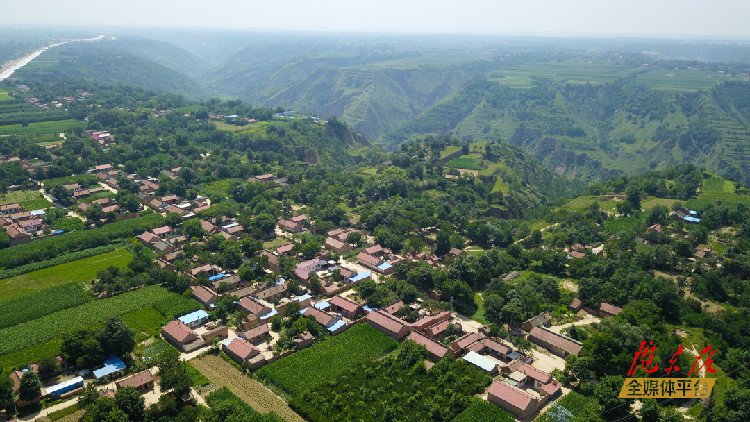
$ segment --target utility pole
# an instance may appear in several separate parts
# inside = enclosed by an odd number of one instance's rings
[[[451,313],[453,313],[453,303],[454,299],[452,295],[451,296],[450,300],[451,306]]]

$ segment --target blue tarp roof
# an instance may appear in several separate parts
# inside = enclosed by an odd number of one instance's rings
[[[321,301],[314,305],[314,307],[320,310],[322,310],[326,309],[330,307],[330,303],[327,301]]]
[[[327,327],[327,329],[331,332],[333,332],[347,325],[347,323],[346,322],[342,320],[339,320]]]
[[[478,354],[472,351],[468,352],[463,358],[463,359],[488,372],[491,372],[498,364],[486,357]]]
[[[357,282],[367,278],[371,276],[371,272],[366,271],[359,273],[356,275],[349,278],[350,282]]]
[[[387,269],[392,268],[392,265],[386,262],[384,262],[377,266],[377,267],[382,270],[386,270]]]
[[[697,211],[693,210],[689,210],[689,214],[694,216],[698,216],[696,215],[698,214]]]
[[[183,324],[189,325],[195,322],[209,317],[209,315],[205,310],[199,310],[183,316],[178,318]]]
[[[211,281],[212,281],[223,278],[228,276],[227,274],[223,273],[217,275],[209,277],[208,280]]]
[[[225,229],[237,226],[239,225],[239,223],[235,223],[237,222],[226,225],[222,226],[222,229]]]
[[[259,316],[260,319],[263,320],[271,317],[278,314],[278,311],[274,309],[274,310],[265,314]]]
[[[59,384],[49,387],[45,389],[48,395],[56,395],[63,394],[67,392],[71,391],[76,388],[83,386],[84,380],[82,377],[79,376]]]
[[[379,309],[377,308],[372,308],[364,304],[363,309],[364,310],[369,313],[369,312],[373,311],[377,311]]]
[[[51,233],[53,234],[60,234],[65,232],[62,230],[56,230]]]
[[[307,299],[311,299],[313,297],[309,294],[304,294],[306,295],[299,296],[295,299],[296,301],[301,302]]]
[[[126,366],[120,358],[113,354],[111,354],[104,363],[103,368],[99,369],[93,371],[94,376],[98,379],[102,378],[106,376],[117,372],[126,368]]]
[[[44,215],[45,213],[46,212],[42,209],[38,209],[40,210],[34,210],[29,213],[32,215]]]
[[[686,216],[687,217],[683,217],[683,220],[688,222],[699,223],[701,220],[698,218]]]

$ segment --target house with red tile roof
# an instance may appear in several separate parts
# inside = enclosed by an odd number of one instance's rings
[[[272,311],[272,309],[265,305],[250,297],[243,297],[238,304],[239,306],[244,312],[258,316],[266,314]]]
[[[520,419],[529,419],[538,409],[539,400],[536,397],[526,392],[503,381],[495,380],[491,385],[488,391],[488,401],[489,401],[512,413]]]
[[[399,311],[403,306],[405,306],[403,301],[398,301],[385,307],[381,309],[384,312],[388,314],[392,315]]]
[[[268,264],[268,268],[274,271],[280,271],[279,258],[275,255],[267,251],[262,251],[264,252],[261,252],[260,256],[264,256],[267,258]]]
[[[356,320],[358,315],[362,313],[362,306],[346,298],[337,295],[329,300],[330,305],[333,312],[341,313],[343,316],[352,320]]]
[[[222,345],[222,350],[229,356],[238,363],[242,365],[249,362],[248,361],[253,357],[260,354],[260,350],[254,345],[248,341],[239,337],[237,337]]]
[[[327,237],[325,243],[326,249],[342,254],[348,252],[349,252],[350,248],[349,244],[332,237]]]
[[[409,324],[401,319],[382,311],[372,311],[367,316],[367,323],[382,332],[397,340],[400,340],[407,336],[410,332],[411,328]]]
[[[384,251],[381,245],[377,244],[373,245],[364,249],[364,253],[374,256],[378,257],[384,253]]]
[[[583,347],[581,343],[542,327],[533,327],[529,333],[528,338],[530,341],[545,348],[555,354],[564,358],[571,354],[578,356]]]
[[[115,385],[118,390],[123,388],[130,387],[134,388],[138,391],[142,393],[150,390],[154,388],[154,379],[153,375],[149,370],[145,370],[122,380],[116,381]]]
[[[280,219],[278,222],[278,227],[282,230],[292,233],[298,233],[303,231],[302,225],[296,222],[290,220]]]
[[[458,355],[465,351],[468,351],[470,346],[473,344],[478,343],[483,347],[480,342],[483,339],[476,333],[468,333],[463,336],[453,341],[450,346],[451,349],[455,355]]]
[[[303,222],[308,220],[308,217],[304,214],[296,216],[295,216],[290,219],[293,222],[301,224]]]
[[[266,338],[269,334],[269,325],[266,323],[262,323],[248,330],[237,334],[244,338],[251,343],[256,345],[262,343]]]
[[[448,328],[452,325],[451,320],[444,320],[426,328],[423,332],[427,335],[432,338],[438,338],[446,335]],[[459,333],[462,331],[462,327],[458,324],[452,324],[457,328]]]
[[[444,311],[437,314],[423,317],[418,320],[412,324],[412,328],[421,331],[425,330],[431,326],[447,320],[451,320],[451,315],[449,311]]]
[[[328,327],[341,318],[336,316],[320,310],[313,306],[309,306],[302,315],[307,316],[313,316],[316,320],[319,323],[325,327]]]
[[[199,337],[196,332],[180,321],[178,320],[173,320],[162,328],[162,335],[168,342],[183,352],[187,352],[203,345],[204,343]]]
[[[161,226],[163,227],[154,228],[151,232],[163,240],[165,238],[169,235],[173,233],[173,231],[172,227],[168,226]]]
[[[192,287],[192,295],[202,304],[211,310],[213,308],[213,304],[218,297],[218,294],[212,289],[205,286],[197,285]]]
[[[449,351],[449,349],[441,344],[423,335],[416,331],[411,331],[407,338],[425,347],[427,350],[432,360],[437,361],[443,358]]]
[[[369,254],[365,252],[360,252],[357,256],[357,260],[359,264],[371,269],[375,270],[380,264],[384,262],[383,260],[379,258]]]
[[[284,245],[283,245],[276,248],[275,251],[277,255],[290,255],[294,247],[294,243],[289,243]]]
[[[524,331],[530,331],[534,327],[538,327],[542,326],[545,327],[549,327],[552,325],[551,318],[551,314],[548,312],[543,312],[527,320],[522,323],[522,327]]]

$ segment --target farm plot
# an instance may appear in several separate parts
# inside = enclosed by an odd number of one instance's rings
[[[40,192],[36,190],[18,190],[20,191],[9,192],[4,194],[0,194],[0,205],[14,203],[18,203],[28,210],[31,210],[47,208],[52,206],[52,204],[44,198]]]
[[[0,356],[14,351],[53,339],[76,328],[94,325],[106,321],[109,317],[126,314],[152,305],[170,319],[177,315],[202,308],[196,301],[168,291],[158,286],[148,286],[138,290],[110,298],[90,302],[83,305],[50,314],[38,319],[0,330]]]
[[[302,350],[268,365],[257,372],[259,379],[272,384],[291,395],[298,395],[306,388],[311,388],[324,383],[339,374],[362,362],[381,356],[395,348],[398,343],[393,339],[366,324],[358,324],[341,334],[316,344],[309,348]]]
[[[61,285],[78,282],[89,282],[97,277],[97,272],[112,266],[122,267],[128,264],[132,259],[132,253],[122,248],[110,252],[74,261],[8,278],[0,281],[0,301],[5,300]]]
[[[286,421],[302,421],[303,419],[292,410],[283,400],[257,381],[246,376],[229,363],[217,355],[207,355],[189,362],[213,383],[220,387],[226,387],[245,403],[257,411],[262,413],[273,412],[279,415]]]
[[[575,392],[571,392],[557,401],[557,405],[562,407],[575,416],[581,416],[587,414],[599,414],[599,405],[596,399],[583,396]],[[554,416],[555,409],[551,408],[537,419],[537,421],[544,422],[551,422],[559,419]]]
[[[78,283],[70,283],[54,287],[27,295],[0,302],[0,329],[10,327],[18,324],[36,319],[55,312],[81,305],[93,299],[90,293],[84,289],[82,285]]]

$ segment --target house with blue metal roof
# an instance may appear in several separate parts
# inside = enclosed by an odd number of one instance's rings
[[[79,376],[59,384],[49,387],[45,388],[45,395],[53,398],[57,398],[61,396],[77,389],[84,387],[84,379]]]
[[[194,328],[199,327],[208,322],[209,318],[209,314],[204,310],[199,310],[180,317],[179,316],[178,320],[189,327]]]
[[[125,370],[126,366],[120,358],[113,354],[111,354],[104,363],[103,367],[99,369],[93,371],[93,373],[97,380],[98,380],[109,375],[115,374]]]

